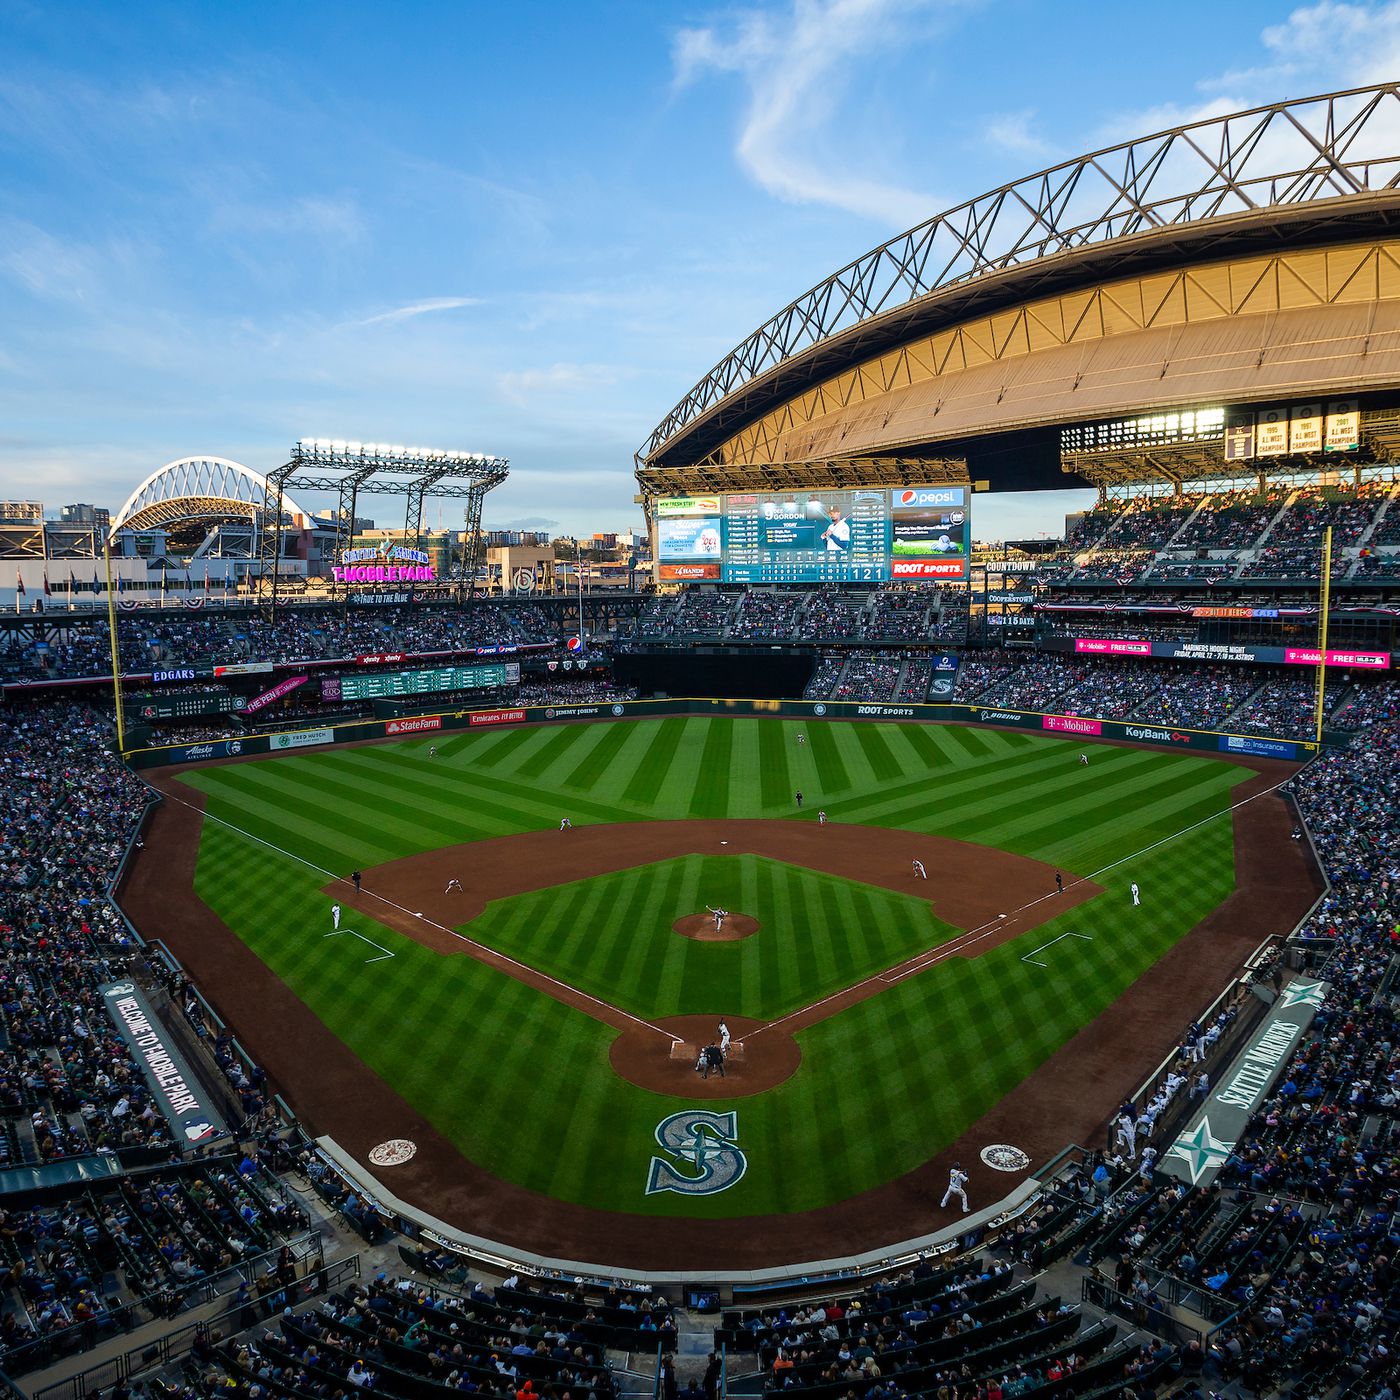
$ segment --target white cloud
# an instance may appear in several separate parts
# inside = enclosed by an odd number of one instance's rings
[[[424,299],[352,322],[352,326],[363,327],[377,324],[396,323],[433,313],[480,305],[482,299],[471,297],[439,297]]]
[[[1052,151],[1051,143],[1038,134],[1035,128],[1037,114],[1032,109],[1004,113],[990,120],[983,131],[986,142],[1013,154],[1038,158],[1049,155]]]
[[[789,202],[825,204],[905,228],[930,216],[939,205],[934,197],[839,167],[832,128],[861,57],[886,53],[908,41],[911,21],[945,7],[945,0],[795,0],[786,15],[757,10],[739,11],[724,34],[714,25],[680,30],[672,44],[675,87],[684,88],[711,72],[740,74],[748,88],[748,104],[737,139],[735,156],[758,185]]]
[[[615,384],[623,374],[617,368],[605,365],[559,362],[549,366],[504,373],[497,376],[497,386],[502,397],[517,405],[541,398],[576,393],[582,390]]]

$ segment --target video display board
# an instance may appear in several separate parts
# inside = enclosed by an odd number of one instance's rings
[[[469,666],[444,667],[424,670],[354,674],[326,678],[322,683],[322,699],[346,701],[397,697],[458,690],[496,687],[518,684],[520,670],[518,662]]]
[[[884,582],[893,579],[967,579],[971,530],[965,486],[911,486],[660,498],[656,504],[658,578],[663,581],[705,581],[744,583]]]

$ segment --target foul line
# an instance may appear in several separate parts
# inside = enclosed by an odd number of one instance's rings
[[[798,1018],[806,1017],[829,1003],[849,996],[852,992],[876,982],[890,985],[922,972],[948,958],[961,955],[975,944],[997,934],[1008,920],[1013,920],[1040,904],[1058,900],[1058,891],[1040,896],[920,955],[831,994],[752,1031],[744,1038],[735,1040],[736,1045]],[[1180,830],[1109,863],[1085,876],[1076,877],[1066,888],[1082,883],[1096,881],[1097,877],[1139,858],[1225,816],[1232,816],[1238,810],[1259,799],[1272,795],[1297,776],[1297,772],[1262,791],[1242,799]]]
[[[365,890],[366,895],[378,900],[401,914],[455,937],[484,955],[480,960],[488,965],[498,960],[551,984],[574,997],[581,998],[613,1014],[666,1037],[673,1045],[682,1039],[658,1026],[477,941],[416,911],[412,911],[384,896]],[[240,835],[338,883],[345,879],[307,859],[243,829],[233,823],[163,789],[155,788],[162,796],[199,814],[205,821],[213,821]],[[567,1005],[565,998],[556,998]]]
[[[388,950],[353,929],[334,929],[322,937],[333,937],[346,932],[379,951],[384,956],[365,959],[365,965],[394,957],[394,953]]]
[[[1072,932],[1067,932],[1060,935],[1023,956],[1021,960],[1043,968],[1049,965],[1038,961],[1032,955],[1043,951],[1066,938],[1076,938],[1086,941],[1093,941],[1092,937]]]

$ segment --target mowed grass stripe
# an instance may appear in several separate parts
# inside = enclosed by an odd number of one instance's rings
[[[732,744],[733,721],[726,718],[710,719],[700,762],[699,779],[691,792],[686,811],[693,817],[719,817],[727,815]]]
[[[504,1179],[595,1208],[704,1219],[809,1210],[883,1183],[936,1153],[1153,963],[1230,890],[1234,876],[1231,825],[1225,817],[1103,875],[1105,893],[973,961],[952,959],[802,1033],[803,1067],[775,1091],[734,1102],[750,1169],[738,1187],[708,1201],[643,1195],[656,1122],[683,1103],[618,1080],[606,1062],[612,1030],[461,955],[443,958],[367,920],[354,927],[396,951],[395,959],[366,967],[364,944],[320,936],[328,911],[319,875],[210,822],[200,849],[199,893],[348,1046],[479,1163]],[[557,806],[610,821],[685,817],[697,809],[793,816],[792,791],[804,788],[810,808],[843,806],[878,821],[998,845],[1011,834],[1041,860],[1065,851],[1140,852],[1144,834],[1226,808],[1245,772],[1211,759],[1091,746],[1029,733],[988,731],[969,744],[960,728],[876,725],[877,743],[841,722],[798,724],[714,714],[680,722],[665,779],[639,802],[635,770],[673,748],[654,744],[663,721],[470,735],[429,762],[424,741],[274,757],[276,783],[241,780],[256,763],[194,773],[219,813],[246,804],[236,822],[288,851],[349,850],[340,809],[382,803],[391,821],[367,833],[393,858],[443,843],[443,832],[557,821]],[[594,994],[664,1013],[777,1015],[948,936],[920,901],[748,858],[696,857],[618,873],[616,886],[544,891],[487,909],[479,921],[515,955],[564,980],[609,982]],[[673,935],[670,920],[707,902],[765,908],[763,933],[738,943],[700,944]],[[705,788],[702,770],[721,744],[719,725],[728,733],[726,786]],[[1058,942],[1035,969],[1021,953],[1071,929],[1092,938]],[[593,763],[589,789],[558,797],[564,780]],[[426,803],[413,832],[405,834],[400,804]],[[598,761],[607,732],[625,728],[631,737]],[[1145,905],[1134,911],[1127,885],[1139,881]]]

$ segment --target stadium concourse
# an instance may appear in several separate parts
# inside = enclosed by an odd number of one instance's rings
[[[149,795],[113,753],[107,715],[85,702],[42,690],[0,712],[5,804],[0,864],[0,1153],[3,1370],[11,1376],[38,1372],[71,1354],[120,1347],[126,1335],[214,1304],[220,1326],[192,1330],[174,1354],[151,1360],[152,1387],[189,1394],[328,1395],[351,1383],[410,1398],[467,1389],[490,1395],[618,1393],[622,1352],[668,1351],[686,1314],[664,1289],[517,1276],[432,1242],[336,1174],[173,959],[129,928],[108,897]],[[1060,1160],[1029,1208],[944,1254],[856,1280],[793,1288],[795,1300],[727,1314],[717,1332],[734,1371],[757,1364],[770,1387],[820,1396],[1149,1394],[1166,1382],[1218,1390],[1236,1379],[1258,1394],[1288,1380],[1308,1393],[1380,1394],[1394,1369],[1390,1341],[1400,1310],[1396,1269],[1400,1052],[1392,1008],[1400,871],[1400,694],[1385,678],[1362,677],[1335,685],[1329,722],[1353,738],[1298,772],[1293,795],[1331,886],[1288,945],[1330,988],[1312,1027],[1210,1187],[1195,1188],[1155,1171],[1199,1080],[1228,1063],[1235,1001],[1193,1031],[1182,1006],[1182,1052],[1142,1094],[1132,1158],[1111,1130]],[[963,654],[957,692],[989,705],[1143,717],[1172,725],[1255,724],[1267,734],[1306,730],[1304,684],[1277,668],[1174,665],[1002,651]],[[858,644],[817,663],[813,684],[831,694],[895,698],[941,640],[939,595],[899,590],[861,599],[800,589],[699,604],[659,599],[641,612],[636,631],[667,618],[793,637],[815,616]],[[103,988],[138,985],[188,1063],[217,1133],[188,1142],[159,1110],[132,1046],[105,1016]],[[163,651],[130,662],[201,666],[224,654],[299,660],[310,632],[318,654],[383,644],[383,620],[350,639],[292,615],[265,632],[244,625],[233,652],[227,622],[160,618],[147,629]],[[393,618],[398,651],[553,641],[550,624],[529,605]],[[402,1226],[403,1268],[328,1287],[323,1231],[381,1250]],[[605,676],[524,680],[522,694],[561,703],[621,691]],[[73,677],[92,671],[106,639],[84,622],[59,667]],[[701,1392],[714,1396],[718,1375],[692,1366]],[[34,656],[11,655],[17,674],[33,673]],[[894,634],[926,651],[889,650]]]

